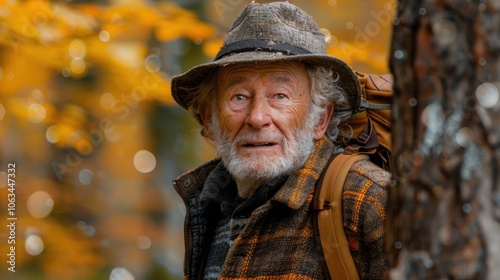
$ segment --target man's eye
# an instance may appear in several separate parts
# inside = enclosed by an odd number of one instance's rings
[[[285,94],[279,93],[280,94],[276,94],[275,97],[277,99],[286,99],[287,97]]]
[[[243,95],[237,95],[233,98],[237,101],[242,101],[246,99],[247,98]]]

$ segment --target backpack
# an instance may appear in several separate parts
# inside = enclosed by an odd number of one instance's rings
[[[360,110],[345,122],[352,130],[352,135],[349,139],[340,138],[340,145],[344,147],[351,154],[360,153],[370,155],[370,159],[376,164],[386,170],[390,171],[390,153],[392,144],[391,139],[391,107],[393,92],[392,88],[393,82],[393,77],[389,74],[383,75],[365,74],[356,72],[363,92]]]
[[[348,139],[341,139],[340,143],[344,148],[344,152],[333,156],[330,162],[318,181],[318,185],[315,192],[313,203],[313,208],[319,213],[315,216],[314,223],[319,249],[324,258],[325,268],[332,279],[343,279],[358,280],[359,276],[350,252],[349,246],[344,231],[342,213],[342,191],[348,173],[353,163],[359,160],[367,158],[384,169],[390,171],[391,131],[391,105],[393,80],[391,75],[377,75],[357,73],[363,92],[363,96],[361,104],[362,110],[350,118],[347,122],[352,128],[352,137]]]

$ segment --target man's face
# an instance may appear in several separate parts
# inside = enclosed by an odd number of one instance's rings
[[[236,178],[241,177],[251,179],[269,180],[300,167],[312,150],[314,138],[319,138],[323,135],[316,135],[312,121],[306,119],[311,103],[310,90],[310,84],[307,72],[304,65],[297,63],[276,63],[272,64],[247,64],[224,67],[219,73],[217,79],[217,98],[212,118],[212,132],[218,150],[228,169]]]

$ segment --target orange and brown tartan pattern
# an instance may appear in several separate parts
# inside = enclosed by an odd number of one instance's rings
[[[295,171],[271,199],[252,213],[246,226],[231,247],[222,270],[220,279],[246,280],[255,279],[326,279],[322,266],[323,257],[318,253],[317,242],[313,226],[313,216],[317,214],[312,208],[312,200],[316,183],[334,149],[333,143],[327,137],[315,142],[315,148],[303,168]],[[344,206],[345,229],[361,279],[383,279],[387,263],[383,248],[383,237],[382,233],[387,199],[386,188],[378,185],[387,183],[388,174],[379,175],[379,171],[385,172],[368,162],[355,163],[346,181],[344,196],[345,202]],[[196,235],[205,233],[201,229],[200,224],[206,223],[196,210],[193,200],[202,186],[203,178],[215,164],[212,162],[180,177],[176,182],[176,188],[187,204],[186,229],[186,250],[185,269],[186,279],[201,279],[196,272],[201,270],[203,249],[207,247],[196,240],[211,240]]]
[[[344,228],[351,252],[353,258],[359,273],[361,279],[384,279],[388,266],[388,261],[384,249],[384,224],[386,216],[387,204],[387,194],[391,179],[390,174],[367,160],[355,162],[352,167],[346,179],[343,194],[343,206]]]

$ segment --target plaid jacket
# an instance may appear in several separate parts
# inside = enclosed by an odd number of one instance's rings
[[[327,137],[315,142],[315,148],[303,168],[296,170],[286,181],[271,199],[252,213],[245,228],[234,242],[227,256],[221,274],[221,279],[326,279],[323,260],[319,253],[313,226],[313,217],[316,213],[312,209],[312,201],[316,183],[327,163],[334,149],[333,143]],[[384,225],[387,200],[387,190],[390,180],[389,174],[368,161],[361,161],[354,164],[347,178],[343,193],[343,204],[344,226],[353,258],[361,279],[383,279],[387,270],[387,259],[384,249]],[[184,268],[185,279],[202,279],[203,268],[211,239],[214,221],[210,221],[210,215],[201,211],[199,196],[207,177],[220,161],[215,159],[179,177],[174,183],[175,188],[186,204],[185,237],[186,248]]]

